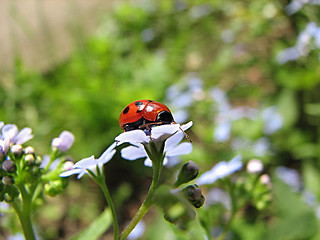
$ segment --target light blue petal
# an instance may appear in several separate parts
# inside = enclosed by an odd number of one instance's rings
[[[180,144],[174,148],[169,150],[166,154],[166,156],[170,157],[175,156],[188,154],[192,152],[192,148],[193,148],[192,144],[188,142],[184,142]]]
[[[3,127],[4,123],[3,121],[0,121],[0,129]]]
[[[82,172],[84,170],[80,169],[73,169],[66,171],[59,174],[59,177],[67,177],[74,174],[78,174]]]
[[[179,132],[175,134],[166,140],[165,145],[164,152],[167,152],[174,148],[181,142],[184,137],[184,133],[183,132]]]
[[[122,142],[130,142],[134,143],[141,142],[139,143],[148,142],[150,141],[150,137],[145,134],[144,131],[140,130],[133,130],[131,131],[130,131],[122,133],[115,138],[115,141]]]
[[[109,146],[99,158],[98,160],[101,164],[105,164],[106,163],[112,158],[116,151],[114,148],[117,146],[117,142],[115,142]]]
[[[108,150],[108,148],[101,156],[97,161],[100,162],[98,163],[103,165],[112,159],[112,158],[116,152],[116,150],[115,149],[110,152]]]
[[[149,158],[145,159],[144,164],[144,165],[148,167],[152,167],[152,162]]]
[[[74,168],[81,168],[85,169],[90,168],[93,166],[97,165],[98,163],[98,161],[94,159],[94,156],[93,155],[87,158],[82,159],[76,163],[75,162]]]
[[[151,131],[151,136],[153,140],[164,140],[168,138],[179,130],[180,125],[178,124],[164,124],[166,125],[157,126],[153,127]]]
[[[121,151],[121,155],[124,159],[131,160],[135,160],[140,158],[147,157],[147,155],[144,149],[132,146],[128,146],[128,147],[122,149]]]
[[[33,136],[31,133],[32,133],[32,129],[27,127],[25,128],[24,128],[15,136],[13,142],[14,140],[15,144],[19,144],[21,145],[34,137]]]

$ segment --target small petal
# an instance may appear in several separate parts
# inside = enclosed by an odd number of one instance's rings
[[[1,131],[2,133],[2,137],[5,139],[10,139],[8,140],[12,141],[14,137],[18,134],[18,129],[16,125],[12,124],[8,124],[4,125]]]
[[[3,127],[4,123],[5,122],[0,121],[0,129]]]
[[[76,163],[75,162],[74,168],[80,168],[89,169],[94,165],[96,165],[97,161],[98,160],[95,160],[93,155],[87,158],[82,159]]]
[[[121,143],[126,142],[148,142],[150,141],[150,137],[145,134],[144,131],[140,130],[134,130],[130,131],[124,132],[119,135],[115,138],[115,141],[117,141]]]
[[[137,147],[133,146],[129,146],[127,147],[122,149],[121,152],[121,156],[126,159],[129,160],[135,160],[140,158],[147,157],[147,155],[144,149]]]
[[[188,142],[184,142],[178,145],[178,146],[171,150],[166,153],[166,156],[170,157],[175,156],[188,154],[192,152],[192,144]]]
[[[184,138],[184,134],[183,132],[179,132],[177,133],[168,139],[167,140],[165,143],[165,147],[164,151],[166,152],[170,150],[171,149],[175,148],[183,139]]]
[[[82,172],[82,169],[77,169],[73,168],[73,169],[63,172],[58,175],[61,177],[67,177],[74,174],[78,174]]]
[[[152,162],[149,158],[145,159],[144,164],[144,165],[148,167],[152,167]]]
[[[193,124],[193,122],[191,121],[185,124],[183,124],[180,126],[183,131],[185,131],[190,128]]]
[[[157,140],[165,140],[178,131],[180,126],[179,124],[164,124],[166,125],[157,126],[152,128],[151,133],[152,139]]]
[[[24,128],[15,136],[14,140],[15,144],[19,144],[20,145],[24,143],[33,138],[33,135],[30,133],[32,133],[32,129],[27,127],[25,128]]]

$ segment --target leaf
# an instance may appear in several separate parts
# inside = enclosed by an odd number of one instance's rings
[[[107,229],[111,226],[112,222],[111,217],[111,213],[109,209],[106,209],[93,223],[81,232],[75,236],[70,239],[71,240],[85,240],[89,239],[92,240],[99,239],[102,234],[106,232]]]

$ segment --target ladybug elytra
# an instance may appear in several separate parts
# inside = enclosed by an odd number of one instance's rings
[[[144,129],[150,130],[150,127],[154,125],[159,125],[175,123],[171,112],[168,107],[161,103],[150,100],[138,100],[131,103],[125,107],[121,113],[119,120],[120,127],[125,131],[128,131],[137,129],[146,130]]]

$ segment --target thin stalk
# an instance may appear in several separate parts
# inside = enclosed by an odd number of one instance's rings
[[[157,186],[159,180],[162,167],[163,157],[160,157],[162,158],[157,160],[159,161],[153,161],[153,179],[148,192],[147,196],[145,200],[139,209],[137,213],[134,218],[133,218],[129,224],[122,233],[119,238],[121,240],[125,240],[132,231],[141,220],[147,212],[152,205],[153,203],[153,196]]]
[[[102,189],[108,204],[109,208],[110,208],[113,220],[114,234],[114,240],[118,239],[119,229],[116,214],[115,208],[110,194],[108,189],[104,180],[104,178],[101,179],[103,180],[99,182],[99,184],[101,188]]]

